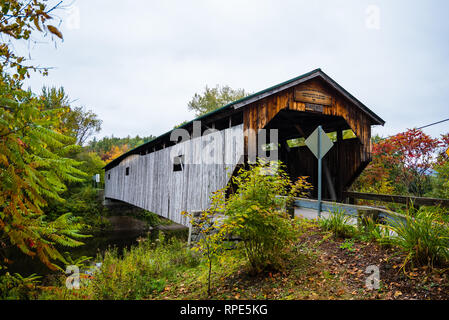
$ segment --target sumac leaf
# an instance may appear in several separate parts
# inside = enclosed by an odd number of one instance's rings
[[[48,30],[53,34],[57,36],[61,39],[63,39],[63,36],[61,32],[55,27],[51,25],[47,25]]]

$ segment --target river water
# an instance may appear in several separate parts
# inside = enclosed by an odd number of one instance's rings
[[[92,263],[96,262],[97,255],[106,251],[107,249],[116,247],[120,255],[126,247],[128,249],[133,245],[137,245],[140,238],[146,238],[153,240],[157,238],[159,230],[154,229],[151,231],[138,231],[134,230],[112,231],[104,232],[95,236],[80,240],[86,244],[76,248],[60,248],[59,252],[69,252],[73,260],[83,256],[92,257]],[[38,258],[33,258],[25,255],[16,248],[10,248],[7,252],[7,257],[14,262],[5,270],[12,274],[18,273],[25,277],[34,274],[45,276],[55,273],[40,262]],[[178,230],[164,230],[163,232],[169,236],[186,237],[185,232]],[[3,269],[1,273],[6,272]]]

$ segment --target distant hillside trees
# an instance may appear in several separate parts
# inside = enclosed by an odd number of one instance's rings
[[[110,137],[103,137],[100,141],[95,138],[89,142],[86,149],[99,155],[100,158],[107,163],[124,153],[138,146],[148,142],[154,139],[156,137],[151,135],[146,137],[141,137],[137,135],[136,137],[132,137],[128,136],[124,138],[120,138],[112,136]]]

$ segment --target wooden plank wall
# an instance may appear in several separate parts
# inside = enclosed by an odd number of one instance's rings
[[[308,89],[317,90],[325,93],[331,97],[331,105],[323,107],[322,115],[343,117],[358,139],[343,140],[338,143],[325,158],[331,174],[338,199],[342,199],[343,193],[371,159],[371,131],[372,119],[358,107],[354,105],[334,89],[318,79],[313,79],[306,82],[255,102],[245,107],[243,118],[244,130],[252,129],[256,130],[264,128],[281,110],[291,110],[307,112],[305,103],[295,101],[294,96],[295,90]],[[311,177],[313,184],[317,186],[317,167],[315,158],[309,150],[304,148],[296,148],[287,153],[281,152],[280,156],[282,161],[286,163],[292,176],[307,175]],[[257,137],[245,136],[244,144],[245,154],[249,154],[250,148],[257,144]],[[329,196],[325,183],[325,193]],[[319,112],[314,114],[319,116]]]
[[[188,226],[188,221],[181,215],[182,211],[194,211],[203,210],[209,207],[211,193],[225,186],[229,180],[229,173],[232,172],[241,159],[244,152],[243,147],[243,124],[203,136],[157,151],[144,155],[132,155],[126,158],[117,166],[105,172],[105,197],[126,202],[145,209],[184,225]],[[172,159],[173,155],[185,155],[185,164],[183,170],[174,172]],[[129,176],[125,175],[126,167],[129,167]]]
[[[323,159],[323,166],[327,166],[331,175],[336,192],[339,199],[343,199],[343,193],[352,182],[358,173],[359,167],[361,162],[360,143],[357,139],[348,139],[335,142],[331,150],[327,153]],[[317,160],[307,146],[292,148],[282,160],[287,165],[288,171],[292,177],[305,176],[309,176],[308,181],[317,187],[317,179],[318,173]],[[330,199],[330,193],[325,179],[323,179],[323,198]],[[316,198],[316,189],[312,193]]]
[[[356,106],[349,102],[335,90],[326,85],[321,81],[317,79],[313,79],[306,82],[255,102],[245,107],[243,119],[244,121],[244,130],[251,129],[263,129],[282,109],[287,109],[306,112],[305,103],[294,101],[294,92],[298,89],[315,89],[326,93],[332,97],[332,105],[328,106],[324,106],[323,115],[342,116],[357,136],[361,144],[361,161],[370,161],[371,127],[371,121],[369,117]],[[245,137],[245,150],[248,155],[248,148],[258,140]]]

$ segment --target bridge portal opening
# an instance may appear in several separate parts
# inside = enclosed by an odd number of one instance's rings
[[[263,129],[278,129],[278,154],[279,158],[285,166],[290,177],[294,182],[299,176],[307,176],[309,181],[315,187],[311,192],[312,197],[317,197],[318,174],[317,159],[303,141],[320,125],[334,144],[330,151],[323,157],[323,179],[322,184],[323,199],[331,201],[343,201],[344,193],[370,161],[362,162],[360,154],[362,147],[360,140],[343,117],[327,115],[317,113],[292,110],[281,110]]]

